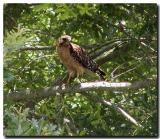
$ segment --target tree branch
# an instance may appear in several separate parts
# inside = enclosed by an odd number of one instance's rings
[[[114,104],[109,101],[107,101],[97,95],[94,94],[94,95],[90,93],[82,92],[80,93],[82,94],[91,100],[95,102],[100,103],[106,106],[109,106],[115,110],[120,113],[132,123],[136,125],[137,126],[142,127],[142,125],[140,124],[131,116],[125,111],[120,107]]]
[[[150,79],[142,81],[137,81],[133,83],[125,82],[115,83],[111,83],[103,81],[95,82],[88,82],[74,85],[68,86],[57,86],[59,85],[43,88],[37,90],[23,89],[21,89],[16,91],[8,94],[8,95],[5,96],[5,100],[14,101],[14,102],[21,101],[25,101],[40,100],[46,98],[48,98],[52,96],[55,96],[57,92],[60,93],[71,93],[87,91],[96,91],[103,90],[108,91],[108,90],[112,91],[117,90],[137,89],[150,86],[152,85],[156,85],[156,80],[153,80]]]
[[[45,98],[48,98],[57,95],[57,93],[63,94],[64,93],[73,93],[78,92],[91,100],[95,102],[100,103],[106,106],[109,106],[115,110],[120,113],[131,122],[137,126],[142,127],[136,120],[120,107],[108,101],[107,101],[95,94],[92,94],[87,91],[103,90],[107,91],[108,90],[116,90],[137,89],[150,86],[152,85],[156,85],[156,81],[152,79],[152,80],[149,79],[144,81],[139,81],[132,83],[127,82],[115,83],[111,83],[103,81],[95,82],[91,82],[83,83],[75,85],[67,86],[58,86],[48,87],[41,89],[36,90],[22,89],[13,93],[13,92],[7,95],[5,95],[5,101],[10,101],[17,102],[19,101],[30,102],[34,101],[35,102]]]
[[[30,46],[32,47],[24,47],[19,50],[23,51],[32,50],[32,51],[43,50],[51,50],[55,47],[51,46],[34,46],[36,47]]]
[[[106,52],[109,48],[110,49],[116,44],[119,42],[129,41],[131,39],[126,38],[122,38],[120,39],[116,39],[108,41],[102,44],[97,44],[83,45],[79,45],[82,47],[86,49],[96,48],[100,48],[99,49],[103,47],[107,47]],[[38,46],[27,46],[29,47],[26,46],[22,48],[20,48],[21,51],[25,51],[32,50],[30,51],[45,50],[51,50],[55,48],[55,46],[42,46],[36,45]],[[104,52],[103,49],[102,52]],[[99,51],[101,51],[100,49]]]
[[[129,45],[125,44],[123,46],[119,47],[117,48],[119,49],[114,48],[111,50],[107,52],[103,52],[105,53],[101,56],[96,58],[96,62],[100,65],[104,64],[106,62],[114,59],[115,58],[119,57],[119,56],[124,54],[122,53],[127,53],[127,52],[129,49],[130,48]]]
[[[99,49],[95,51],[94,51],[89,55],[94,59],[103,54],[105,53],[103,52],[106,52],[117,47],[122,44],[126,42],[127,41],[116,41],[110,44],[105,45],[101,45]]]
[[[114,90],[137,89],[150,86],[152,85],[156,85],[156,81],[153,79],[151,80],[150,79],[143,81],[139,81],[132,83],[127,82],[115,83],[111,83],[103,81],[95,82],[91,82],[83,83],[75,85],[67,86],[58,86],[48,87],[41,89],[36,90],[22,89],[13,93],[13,92],[7,95],[5,95],[5,101],[11,101],[16,102],[21,101],[30,102],[34,101],[35,102],[44,98],[48,98],[54,96],[58,93],[62,94],[63,93],[73,93],[78,92],[93,101],[97,103],[100,103],[106,106],[109,106],[115,110],[120,113],[132,123],[136,125],[137,126],[142,127],[136,120],[120,107],[115,104],[114,104],[109,101],[105,100],[97,95],[89,92],[87,91],[98,90],[106,90],[104,91],[110,90]]]

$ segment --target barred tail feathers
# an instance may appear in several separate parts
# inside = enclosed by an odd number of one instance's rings
[[[100,76],[101,80],[105,80],[105,76],[104,78],[105,74],[106,76],[105,72],[103,72],[99,67],[96,72],[96,73]]]

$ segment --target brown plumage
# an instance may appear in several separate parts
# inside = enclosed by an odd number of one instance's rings
[[[60,58],[63,63],[66,67],[69,74],[69,76],[67,80],[67,83],[69,83],[70,79],[76,75],[78,78],[80,74],[81,75],[85,72],[90,72],[90,71],[98,74],[102,80],[105,80],[104,75],[105,77],[105,73],[100,69],[98,64],[94,61],[89,56],[85,51],[85,50],[78,45],[71,43],[71,37],[67,35],[64,35],[59,38],[57,42],[57,51]]]

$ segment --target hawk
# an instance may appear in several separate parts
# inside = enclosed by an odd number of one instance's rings
[[[100,76],[101,80],[105,80],[104,75],[105,77],[105,74],[100,68],[98,64],[94,61],[92,59],[85,51],[85,50],[78,45],[76,44],[71,43],[71,37],[67,35],[63,35],[58,39],[56,47],[57,47],[57,52],[60,58],[60,59],[64,65],[67,69],[68,73],[68,76],[67,83],[69,83],[71,79],[72,78],[76,76],[78,77],[84,73],[88,73],[92,72],[98,74]]]

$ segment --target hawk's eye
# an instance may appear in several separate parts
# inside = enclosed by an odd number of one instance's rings
[[[63,38],[62,37],[63,41],[67,41],[67,38]]]

